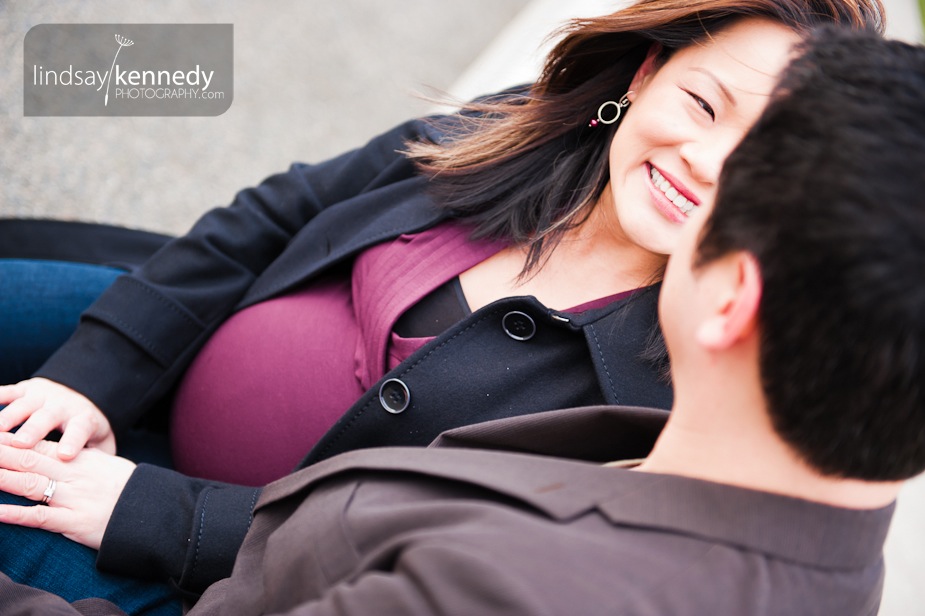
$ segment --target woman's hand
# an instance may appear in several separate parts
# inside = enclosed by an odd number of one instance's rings
[[[32,378],[13,385],[0,386],[0,405],[7,404],[6,408],[0,411],[0,432],[6,432],[22,424],[10,443],[15,447],[32,448],[52,431],[58,428],[62,433],[56,453],[63,460],[73,459],[82,448],[86,446],[100,449],[110,454],[116,454],[115,437],[107,418],[88,398],[65,386],[43,378]]]
[[[92,449],[84,449],[72,461],[62,461],[56,453],[57,443],[41,441],[32,449],[23,449],[10,446],[14,435],[0,432],[0,490],[42,503],[47,493],[52,492],[45,506],[38,504],[34,506],[0,505],[0,522],[22,526],[40,528],[61,534],[70,539],[92,548],[99,549],[103,535],[118,499],[135,468],[135,464],[129,460]]]

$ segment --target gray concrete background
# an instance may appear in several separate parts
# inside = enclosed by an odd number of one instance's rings
[[[91,3],[72,0],[46,3],[0,0],[0,92],[0,217],[20,216],[99,221],[170,233],[182,233],[206,209],[228,203],[236,191],[288,166],[291,161],[317,161],[358,145],[377,132],[433,108],[414,93],[447,90],[465,96],[522,79],[524,64],[535,64],[542,34],[562,16],[586,14],[617,4],[598,0],[441,0],[270,0],[263,2],[240,0],[167,0],[147,3],[106,0]],[[31,26],[42,23],[233,23],[235,28],[235,98],[227,113],[213,118],[24,118],[22,111],[22,39]],[[925,476],[904,487],[886,548],[887,576],[881,616],[925,616]],[[889,35],[913,41],[921,40],[922,31],[915,0],[887,0]]]
[[[6,60],[0,66],[0,216],[40,216],[108,222],[170,233],[183,233],[205,209],[229,203],[235,192],[287,167],[292,161],[318,161],[358,145],[400,121],[424,113],[432,105],[415,94],[446,90],[505,24],[526,4],[526,0],[424,0],[250,1],[170,0],[159,2],[83,1],[33,2],[0,0],[0,52]],[[24,34],[36,23],[234,23],[235,98],[225,115],[206,118],[44,118],[22,117],[22,46]]]

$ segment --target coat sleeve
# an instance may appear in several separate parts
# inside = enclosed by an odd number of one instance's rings
[[[291,239],[325,209],[413,173],[411,162],[400,152],[407,142],[429,131],[429,123],[415,119],[372,140],[366,146],[317,165],[294,164],[287,172],[272,176],[259,185],[239,192],[230,206],[209,211],[193,227],[188,234],[167,244],[137,271],[122,276],[85,312],[75,333],[35,374],[65,384],[96,402],[118,433],[133,425],[148,408],[168,391],[217,326],[226,319],[261,273],[283,252]]]
[[[102,571],[144,579],[171,580],[183,591],[197,596],[214,582],[231,574],[237,552],[251,523],[254,507],[261,489],[190,478],[170,470],[143,464],[137,468],[120,497],[104,535],[96,565]]]

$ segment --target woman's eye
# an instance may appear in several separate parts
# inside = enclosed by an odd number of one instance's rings
[[[715,113],[711,106],[703,99],[692,92],[685,90],[686,93],[713,119],[715,120]]]

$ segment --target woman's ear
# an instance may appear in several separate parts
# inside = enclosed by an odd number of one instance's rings
[[[712,287],[715,301],[706,317],[697,328],[696,335],[698,342],[707,349],[718,351],[730,348],[740,341],[749,338],[756,329],[762,289],[760,267],[754,256],[746,252],[737,252],[705,267],[717,267],[721,270],[716,273],[722,281]]]
[[[646,82],[656,71],[656,61],[662,49],[661,43],[652,43],[642,63],[637,70],[630,84],[628,98],[632,102],[635,98],[636,94],[643,88]]]

